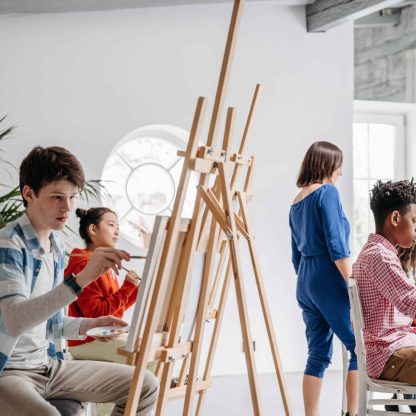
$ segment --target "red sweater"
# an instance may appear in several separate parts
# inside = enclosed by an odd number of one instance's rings
[[[117,279],[113,279],[111,269],[87,286],[83,290],[75,302],[69,305],[68,316],[77,317],[95,318],[101,316],[112,315],[121,318],[126,310],[136,302],[137,292],[137,287],[126,280],[120,288]],[[81,257],[74,256],[70,258],[68,265],[65,270],[64,277],[72,273],[76,275],[83,270],[89,260],[89,256]],[[84,340],[68,340],[68,346],[75,346],[94,341],[93,337],[88,337]],[[91,254],[90,250],[74,249],[71,254]]]

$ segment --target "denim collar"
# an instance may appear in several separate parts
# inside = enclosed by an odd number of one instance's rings
[[[26,240],[28,249],[34,257],[38,258],[44,254],[45,252],[40,243],[36,232],[26,212],[16,221],[19,225],[25,240]],[[64,257],[64,252],[63,248],[58,242],[56,234],[52,230],[49,237],[51,243],[52,251],[57,258]]]

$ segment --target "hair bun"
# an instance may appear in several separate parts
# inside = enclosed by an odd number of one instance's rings
[[[77,208],[75,212],[76,216],[82,219],[82,218],[86,217],[87,213],[88,213],[87,210],[79,208]]]

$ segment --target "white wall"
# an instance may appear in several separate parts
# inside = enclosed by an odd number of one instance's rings
[[[213,103],[232,5],[221,4],[87,13],[0,16],[0,114],[9,114],[8,122],[19,124],[14,140],[1,145],[11,162],[18,163],[33,145],[63,145],[79,156],[89,179],[98,177],[109,150],[126,134],[139,126],[166,122],[189,130],[197,97],[204,94]],[[351,214],[351,154],[353,75],[353,30],[350,24],[325,33],[306,33],[304,7],[279,7],[271,2],[245,5],[226,104],[236,106],[238,111],[235,144],[240,136],[255,84],[263,83],[264,91],[248,148],[257,158],[251,207],[259,254],[284,368],[288,371],[303,371],[306,355],[304,329],[295,296],[296,279],[291,264],[288,211],[296,191],[294,184],[298,168],[306,148],[317,138],[332,140],[344,150],[345,159],[344,176],[340,186],[347,216]],[[216,373],[245,372],[235,303],[232,295],[228,308],[215,368]],[[259,371],[273,371],[270,356],[265,353],[267,340],[263,327],[257,324],[261,319],[253,284],[246,284],[251,318],[258,349],[257,354]],[[334,368],[340,368],[338,347]]]

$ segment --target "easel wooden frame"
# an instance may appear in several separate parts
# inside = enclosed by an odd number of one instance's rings
[[[251,338],[249,328],[247,308],[242,277],[242,270],[239,249],[239,235],[247,240],[255,279],[268,337],[283,404],[286,416],[290,414],[290,409],[287,397],[287,391],[285,383],[273,325],[265,291],[263,279],[260,270],[258,258],[254,242],[254,237],[247,207],[248,188],[251,181],[254,164],[253,157],[248,172],[243,191],[234,191],[230,183],[226,168],[227,163],[218,162],[219,178],[222,198],[224,202],[224,207],[222,207],[213,192],[209,189],[199,187],[198,191],[206,203],[215,219],[221,227],[223,232],[227,237],[231,256],[229,260],[226,273],[224,279],[220,302],[215,314],[217,320],[221,320],[223,314],[231,276],[233,274],[240,319],[240,323],[242,327],[244,350],[246,356],[254,414],[261,414],[260,404],[258,398],[258,389]],[[208,381],[220,324],[216,324],[211,344],[203,381]],[[197,410],[197,414],[199,414],[206,393],[201,391]],[[233,208],[233,195],[238,201],[239,213],[235,212]]]
[[[137,348],[134,352],[120,352],[129,357],[129,361],[135,368],[125,414],[134,415],[137,408],[147,362],[154,357],[159,357],[160,391],[156,414],[163,415],[167,399],[185,395],[184,415],[192,414],[194,395],[200,393],[197,410],[200,414],[206,391],[211,383],[209,377],[230,280],[233,275],[234,279],[254,414],[261,415],[254,355],[244,291],[239,253],[239,234],[250,240],[250,225],[246,209],[247,192],[251,182],[252,166],[249,167],[243,192],[235,192],[236,181],[241,165],[254,165],[254,159],[243,154],[261,87],[257,85],[239,152],[229,156],[229,146],[235,112],[233,108],[228,108],[222,146],[219,150],[214,147],[234,50],[239,22],[241,17],[243,0],[235,0],[206,145],[196,149],[206,102],[204,96],[198,99],[186,152],[178,152],[184,159],[182,172],[170,220],[168,225],[142,337],[136,344]],[[165,290],[170,271],[167,266],[171,263],[175,245],[178,241],[182,210],[191,172],[198,172],[200,176],[194,210],[186,235],[168,311],[165,332],[159,335],[159,343],[155,350],[156,325],[164,300],[160,295]],[[181,335],[195,252],[203,243],[207,231],[206,255],[193,340],[182,341]],[[290,415],[288,400],[272,325],[254,245],[249,244],[258,289],[286,415]],[[203,380],[197,379],[205,322],[209,318],[216,320]],[[213,306],[214,295],[219,285],[221,272],[227,263],[219,306],[216,312],[207,310]],[[183,360],[177,385],[172,387],[172,377],[176,360]],[[220,259],[214,282],[210,283],[216,256],[219,251]],[[235,214],[233,207],[233,198],[238,197],[240,212]],[[208,187],[213,174],[217,176],[213,190]],[[235,165],[231,178],[226,172],[230,164]],[[187,384],[185,384],[188,365],[189,369]],[[224,242],[224,233],[228,239],[228,244]]]

